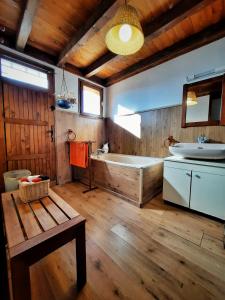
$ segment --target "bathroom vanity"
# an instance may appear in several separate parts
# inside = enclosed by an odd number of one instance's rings
[[[225,160],[217,161],[208,161],[188,159],[172,156],[174,157],[169,157],[164,160],[164,169],[163,192],[163,199],[170,202],[195,210],[220,219],[225,220]]]

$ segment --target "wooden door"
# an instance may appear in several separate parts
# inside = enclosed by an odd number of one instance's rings
[[[54,97],[46,92],[41,91],[37,91],[27,88],[13,85],[8,83],[2,82],[3,114],[4,118],[3,119],[5,131],[5,169],[9,170],[26,169],[30,170],[34,174],[45,174],[49,176],[52,181],[56,180],[56,168],[54,126],[54,113],[51,109],[51,106],[54,105]]]

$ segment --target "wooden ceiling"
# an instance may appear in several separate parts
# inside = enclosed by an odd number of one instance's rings
[[[64,66],[67,70],[107,86],[180,55],[209,43],[225,36],[225,0],[131,0],[127,2],[137,9],[145,37],[145,43],[141,50],[135,54],[127,56],[116,55],[107,50],[104,39],[112,18],[120,5],[125,2],[121,0],[65,0],[0,0],[0,42],[5,45],[60,66]]]

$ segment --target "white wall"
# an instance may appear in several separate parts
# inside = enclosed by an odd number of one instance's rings
[[[16,54],[20,56],[49,67],[55,70],[55,91],[56,95],[60,93],[63,72],[62,69],[36,59],[24,54],[17,51],[9,48],[2,45],[0,45],[0,49],[2,49]],[[78,76],[66,71],[65,72],[66,81],[69,92],[72,92],[73,96],[78,100]],[[105,115],[105,102],[106,104],[105,98],[106,92],[104,87],[104,104],[103,115]],[[72,110],[70,111],[77,112],[78,112],[78,104],[75,104]]]
[[[225,66],[225,38],[176,58],[153,68],[136,75],[111,86],[107,90],[107,116],[113,117],[114,115],[128,113],[163,107],[167,107],[177,105],[182,103],[183,84],[187,83],[186,76],[200,73],[217,67]]]

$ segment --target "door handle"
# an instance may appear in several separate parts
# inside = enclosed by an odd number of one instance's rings
[[[201,178],[200,175],[196,174],[195,177],[199,179]]]
[[[187,176],[191,177],[191,174],[187,172],[186,173]]]
[[[51,129],[46,132],[49,133],[50,133],[51,141],[52,142],[54,142],[55,138],[54,140],[55,136],[54,138],[54,127],[55,126],[51,125]]]

